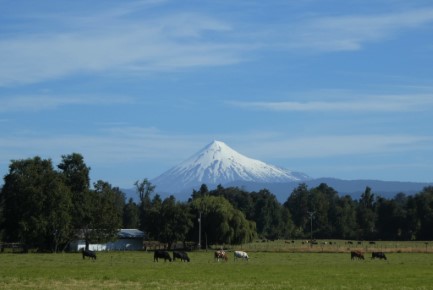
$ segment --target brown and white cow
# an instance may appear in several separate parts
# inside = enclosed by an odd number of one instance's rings
[[[223,250],[216,250],[214,254],[214,258],[216,261],[220,261],[220,259],[226,261],[228,261],[228,258],[227,253]]]

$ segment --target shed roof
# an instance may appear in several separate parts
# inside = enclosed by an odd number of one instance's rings
[[[118,237],[121,238],[144,238],[144,232],[137,229],[120,229],[118,233]]]

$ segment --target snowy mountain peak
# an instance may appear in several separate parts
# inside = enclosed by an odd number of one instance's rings
[[[191,162],[195,164],[200,164],[200,168],[207,169],[212,167],[218,171],[213,173],[223,174],[223,170],[229,169],[232,163],[247,163],[248,166],[248,160],[252,160],[240,154],[228,146],[224,142],[218,141],[214,141],[208,145],[188,160],[182,164],[191,164]],[[215,179],[219,178],[216,174]]]
[[[311,179],[305,174],[296,172],[270,165],[258,160],[252,159],[241,154],[231,148],[223,142],[215,140],[211,143],[185,161],[167,171],[153,180],[152,181],[159,191],[169,192],[174,193],[189,189],[197,188],[202,184],[210,186],[227,184],[233,182],[248,182],[267,183],[284,182],[301,181]]]

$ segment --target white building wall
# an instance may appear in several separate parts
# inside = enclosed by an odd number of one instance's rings
[[[99,251],[122,250],[143,250],[143,241],[140,239],[120,239],[116,241],[103,244],[89,244],[89,250],[94,251]],[[78,240],[70,243],[69,247],[70,251],[80,251],[81,249],[85,249],[85,240]]]

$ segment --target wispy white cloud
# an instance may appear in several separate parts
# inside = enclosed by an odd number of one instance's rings
[[[415,94],[413,95],[386,95],[349,97],[349,98],[345,100],[313,101],[309,101],[305,102],[295,101],[265,102],[254,102],[232,101],[227,102],[229,105],[241,108],[249,109],[273,111],[298,111],[302,112],[315,111],[330,111],[353,112],[395,112],[414,111],[427,110],[433,108],[433,94],[424,94],[420,95]]]
[[[427,8],[400,12],[393,12],[384,14],[370,15],[355,15],[347,16],[319,17],[305,21],[299,25],[295,25],[291,31],[291,35],[288,40],[289,42],[288,46],[292,48],[306,48],[318,51],[342,51],[359,50],[364,45],[369,42],[374,42],[386,40],[394,37],[401,32],[427,25],[433,23],[433,8]]]
[[[180,160],[196,152],[192,151],[199,146],[203,146],[203,140],[199,141],[200,136],[190,136],[170,134],[166,134],[155,128],[148,128],[123,126],[96,130],[93,135],[78,134],[67,134],[45,135],[34,133],[18,133],[12,136],[8,136],[0,140],[0,163],[6,163],[11,159],[19,159],[36,156],[42,156],[46,158],[58,158],[62,155],[77,152],[81,153],[90,163],[99,165],[104,164],[123,164],[131,162],[137,162],[156,161],[163,163],[167,160]]]
[[[114,97],[110,96],[62,96],[38,95],[26,95],[24,96],[16,96],[2,97],[0,100],[0,112],[34,111],[49,110],[65,106],[76,105],[107,105],[131,103],[135,101],[130,97],[118,96]]]
[[[129,18],[122,18],[118,14],[101,12],[100,16],[97,15],[83,23],[78,16],[70,16],[66,19],[51,18],[50,28],[41,31],[14,36],[4,37],[0,42],[0,86],[27,83],[33,83],[79,73],[126,73],[131,70],[148,71],[174,70],[192,67],[224,65],[240,62],[244,59],[241,53],[248,47],[224,40],[214,41],[203,38],[208,32],[223,35],[231,29],[230,25],[203,14],[181,12],[143,19]],[[121,13],[133,12],[127,9]],[[106,21],[108,17],[113,17],[110,21]]]
[[[54,158],[69,152],[80,152],[92,162],[113,164],[141,160],[157,160],[162,163],[171,161],[171,166],[185,159],[213,140],[216,136],[199,134],[183,135],[160,131],[156,128],[148,128],[121,126],[112,128],[100,129],[91,135],[70,134],[42,136],[38,134],[28,133],[3,137],[0,142],[0,156],[7,156],[11,159],[37,155],[48,156]],[[235,149],[252,158],[267,160],[265,159],[307,158],[389,153],[396,152],[408,152],[414,150],[431,150],[433,141],[432,136],[417,135],[379,134],[337,135],[327,135],[306,137],[302,136],[288,136],[284,133],[278,133],[262,132],[267,137],[263,139],[260,131],[253,134],[248,133],[235,135],[219,134],[216,139],[226,142]],[[1,163],[8,160],[0,160]]]
[[[285,25],[266,27],[266,23],[238,23],[204,13],[179,10],[174,12],[162,9],[155,13],[144,14],[136,13],[151,7],[161,5],[166,1],[155,1],[134,2],[82,15],[64,12],[59,15],[55,13],[41,15],[35,28],[22,29],[17,33],[5,33],[0,42],[0,86],[35,83],[76,74],[121,74],[132,73],[141,75],[145,72],[171,71],[189,68],[230,65],[242,62],[250,59],[247,53],[253,50],[263,50],[282,45],[287,48],[294,50],[309,48],[318,51],[339,51],[360,49],[366,43],[390,38],[405,30],[417,28],[433,22],[433,12],[432,8],[376,15],[361,15],[307,18],[302,21],[293,20]],[[247,17],[242,21],[249,21]]]
[[[403,135],[387,134],[379,135],[371,134],[367,135],[363,134],[357,135],[329,135],[306,137],[283,137],[277,140],[262,141],[259,146],[249,145],[251,152],[256,151],[258,156],[265,156],[268,158],[313,158],[372,154],[377,154],[401,152],[410,152],[416,150],[430,150],[433,140],[432,136]]]

